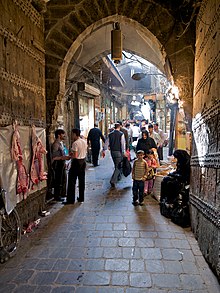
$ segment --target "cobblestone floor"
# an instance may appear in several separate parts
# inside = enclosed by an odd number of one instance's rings
[[[74,292],[81,293],[169,293],[215,293],[220,292],[218,281],[209,268],[202,255],[195,239],[190,229],[183,229],[160,215],[158,202],[151,197],[146,198],[144,206],[134,207],[131,203],[132,199],[131,192],[131,177],[123,178],[117,185],[115,190],[110,189],[109,180],[114,167],[108,154],[105,159],[100,160],[100,166],[94,168],[89,166],[86,175],[86,192],[85,203],[65,206],[60,203],[50,205],[51,215],[42,219],[39,227],[31,233],[23,236],[21,244],[16,256],[9,260],[6,264],[0,265],[0,292],[5,293],[19,292],[32,293],[56,292],[63,293],[70,293]]]

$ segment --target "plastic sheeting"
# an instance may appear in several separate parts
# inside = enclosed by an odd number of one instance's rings
[[[0,127],[0,187],[6,190],[5,206],[8,214],[13,210],[17,203],[23,200],[23,194],[16,194],[17,173],[16,162],[12,161],[11,154],[11,144],[13,132],[13,128],[11,124],[10,126],[4,127]],[[31,142],[32,128],[27,126],[17,126],[20,134],[20,140],[22,151],[23,158],[23,162],[27,170],[28,174],[30,174],[32,147]],[[36,127],[36,134],[41,140],[44,145],[46,145],[46,133],[45,129]],[[38,185],[34,185],[34,189],[28,191],[28,195],[42,189],[46,186],[46,181],[41,181]],[[45,170],[46,168],[46,155],[44,158]]]

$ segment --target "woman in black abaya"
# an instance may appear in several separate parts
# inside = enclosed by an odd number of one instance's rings
[[[153,148],[157,149],[156,143],[155,143],[154,139],[150,138],[148,132],[149,131],[142,131],[142,138],[139,139],[137,143],[136,150],[136,151],[141,150],[143,150],[145,152],[145,156],[147,154],[149,150]]]
[[[185,185],[189,184],[190,178],[190,156],[185,150],[181,150],[177,149],[179,150],[175,150],[173,155],[177,160],[177,166],[176,171],[175,171],[171,173],[167,175],[169,176],[164,177],[162,182],[161,183],[161,196],[160,200],[162,201],[165,197],[170,202],[172,202],[178,195],[183,185]]]

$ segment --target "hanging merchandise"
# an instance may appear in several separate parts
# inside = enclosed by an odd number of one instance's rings
[[[32,190],[35,183],[37,185],[40,181],[47,180],[47,174],[44,170],[44,161],[43,154],[44,156],[47,152],[40,139],[37,135],[36,132],[36,128],[33,124],[32,129],[32,156],[31,171],[30,175],[32,184]]]
[[[23,194],[25,200],[27,197],[27,196],[29,185],[29,177],[27,173],[26,169],[23,163],[23,159],[20,141],[20,134],[18,130],[18,126],[16,121],[13,125],[13,132],[12,141],[11,154],[12,160],[16,162],[17,173],[17,194]]]

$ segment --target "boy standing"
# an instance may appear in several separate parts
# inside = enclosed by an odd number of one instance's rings
[[[134,162],[132,172],[133,185],[132,189],[133,193],[133,200],[132,204],[135,206],[139,205],[143,206],[144,184],[145,181],[147,177],[148,171],[148,167],[147,163],[144,159],[144,155],[145,155],[143,150],[138,150],[137,153],[137,158]]]

